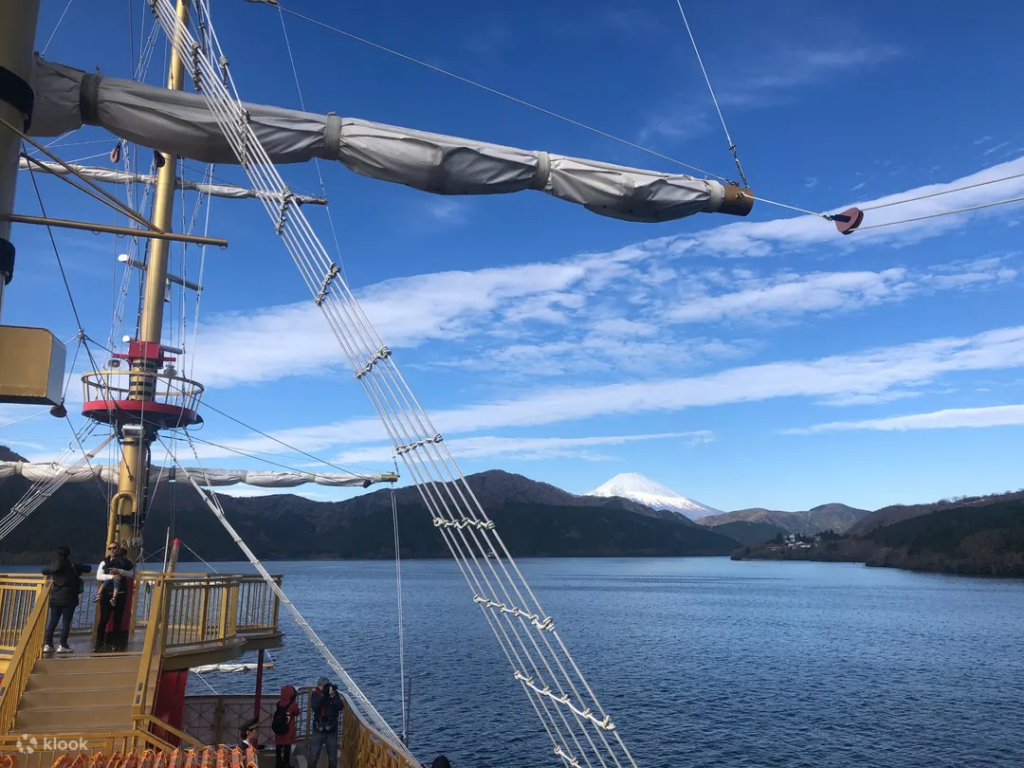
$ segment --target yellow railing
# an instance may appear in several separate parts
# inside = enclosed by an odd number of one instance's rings
[[[258,574],[229,575],[177,572],[170,574],[154,571],[136,571],[131,607],[124,618],[125,626],[133,635],[136,630],[145,630],[150,619],[154,590],[157,584],[166,582],[167,637],[165,647],[170,650],[225,641],[233,637],[273,636],[279,633],[279,599]],[[0,574],[0,662],[12,655],[35,603],[36,597],[47,580],[41,575]],[[99,585],[93,576],[86,575],[80,602],[72,620],[71,635],[93,635],[98,615],[96,597]],[[274,576],[279,585],[282,577]]]
[[[35,594],[34,605],[21,630],[19,640],[0,685],[0,735],[9,734],[14,725],[19,703],[26,687],[35,662],[42,654],[47,619],[50,588],[49,583],[44,583]]]
[[[149,618],[133,696],[132,709],[133,717],[147,714],[151,709],[159,676],[161,662],[163,653],[164,623],[163,609],[164,603],[163,583],[157,583],[153,592]]]
[[[342,729],[342,736],[339,747],[343,763],[347,768],[420,768],[419,763],[408,759],[403,753],[401,748],[387,741],[355,711],[346,698]]]
[[[196,749],[204,749],[205,745],[186,733],[151,715],[132,715],[137,730],[146,734],[146,738],[158,738],[153,734],[152,729],[160,729],[179,740],[179,746],[190,747]]]
[[[12,655],[19,643],[22,630],[25,626],[34,608],[40,592],[45,584],[45,579],[40,575],[27,575],[23,578],[16,575],[2,575],[0,579],[0,655]]]
[[[278,632],[280,601],[260,575],[246,575],[239,577],[238,610],[235,627],[240,634]],[[281,582],[281,576],[273,576],[275,583],[279,586]]]

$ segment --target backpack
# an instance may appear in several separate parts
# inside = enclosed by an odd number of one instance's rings
[[[283,707],[278,705],[273,716],[271,727],[272,731],[278,735],[286,735],[290,729],[290,724],[288,714],[288,706]]]

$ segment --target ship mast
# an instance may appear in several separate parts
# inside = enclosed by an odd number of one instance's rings
[[[127,399],[140,405],[129,407],[125,418],[95,410],[86,409],[85,415],[115,424],[120,429],[121,455],[117,493],[110,500],[106,544],[117,543],[126,548],[130,559],[135,562],[141,554],[143,526],[147,509],[151,446],[161,426],[188,426],[194,422],[194,411],[167,414],[166,410],[176,399],[175,384],[173,374],[166,380],[162,398],[158,392],[160,367],[169,360],[161,340],[163,323],[165,296],[168,289],[168,263],[170,240],[157,239],[150,241],[149,257],[145,269],[145,288],[141,306],[138,338],[129,343],[128,359],[130,370]],[[176,181],[176,157],[160,153],[163,163],[159,168],[151,222],[163,232],[170,232]],[[168,90],[182,91],[184,79],[184,64],[177,51],[172,47],[167,83]],[[188,23],[188,5],[186,0],[178,0],[176,7],[179,30]]]
[[[30,83],[33,60],[32,54],[38,18],[39,0],[0,0],[0,62],[0,116],[7,122],[20,128],[30,125],[34,96]],[[15,249],[9,238],[11,223],[7,218],[13,210],[21,142],[18,134],[0,127],[0,310],[2,305],[5,288],[11,282],[14,272]]]

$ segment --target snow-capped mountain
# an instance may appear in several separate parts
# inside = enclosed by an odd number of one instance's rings
[[[721,514],[718,510],[683,496],[664,485],[637,473],[622,473],[585,495],[603,497],[623,497],[640,503],[657,510],[668,510],[682,514],[691,519],[695,519],[710,515]]]

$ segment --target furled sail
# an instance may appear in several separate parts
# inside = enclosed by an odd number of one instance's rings
[[[242,484],[267,488],[288,488],[310,483],[324,486],[347,487],[367,487],[372,484],[397,481],[397,476],[393,474],[360,475],[349,473],[314,473],[188,468],[184,471],[175,467],[150,467],[150,484],[172,480],[187,482],[186,474],[194,478],[199,485],[206,487],[218,487]],[[52,480],[67,472],[66,482],[78,483],[92,481],[94,477],[116,486],[120,467],[97,464],[79,466],[47,463],[13,462],[0,462],[0,481],[15,475],[20,475],[33,482]]]
[[[754,203],[751,191],[681,174],[669,174],[434,134],[352,118],[325,116],[247,102],[248,122],[273,163],[298,163],[320,158],[339,162],[358,174],[443,195],[480,195],[509,193],[532,189],[581,205],[599,215],[636,222],[664,222],[708,211],[746,216]],[[202,96],[89,73],[35,57],[35,105],[29,134],[39,137],[57,136],[85,125],[98,125],[129,142],[200,162],[237,165],[237,159]]]
[[[19,163],[19,170],[42,169],[49,173],[59,175],[70,175],[69,168],[81,177],[100,182],[114,184],[136,183],[155,186],[157,179],[156,175],[133,173],[112,169],[86,166],[70,163],[63,165],[55,162],[43,161],[21,157]],[[240,199],[247,198],[266,198],[280,200],[281,194],[268,195],[257,190],[226,183],[209,183],[197,182],[175,177],[176,189],[195,191],[217,197]],[[305,204],[325,205],[327,201],[324,198],[295,194],[292,199],[300,205]]]

